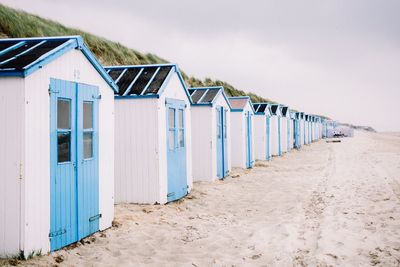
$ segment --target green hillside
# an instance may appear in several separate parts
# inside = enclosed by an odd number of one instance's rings
[[[81,35],[84,39],[86,43],[103,65],[118,65],[143,64],[166,63],[167,61],[153,54],[144,54],[132,49],[126,47],[118,43],[84,32],[80,30],[66,27],[59,23],[46,19],[21,11],[10,8],[0,4],[0,38],[13,37],[11,38],[26,37],[53,36],[72,35]],[[190,77],[181,70],[184,78],[189,86],[224,86],[226,93],[230,96],[234,96],[249,95],[254,102],[265,102],[270,100],[252,93],[247,93],[234,87],[228,83],[218,80],[207,79],[201,80],[194,77]]]

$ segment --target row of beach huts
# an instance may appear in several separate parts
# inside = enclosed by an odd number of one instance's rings
[[[211,181],[226,178],[233,167],[251,168],[256,160],[267,160],[325,137],[335,123],[314,115],[293,111],[287,106],[271,103],[252,103],[248,96],[226,97],[223,87],[188,88],[176,64],[117,66],[102,67],[79,36],[9,39],[0,39],[0,257],[41,253],[57,250],[112,225],[115,203],[164,204],[185,197],[193,187],[193,181]]]

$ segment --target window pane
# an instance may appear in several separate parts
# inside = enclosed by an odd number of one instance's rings
[[[178,120],[178,126],[179,128],[183,128],[183,110],[178,110],[178,117],[179,115]]]
[[[172,130],[168,131],[168,146],[170,150],[173,150],[175,147],[175,143],[174,145],[175,141],[174,139],[175,135],[175,131],[174,130],[170,131]]]
[[[184,147],[184,130],[179,130],[178,133],[178,137],[179,147]]]
[[[86,129],[92,129],[93,127],[93,102],[84,102],[83,105],[83,128]]]
[[[58,133],[58,162],[60,163],[65,162],[69,162],[71,161],[70,157],[71,151],[70,142],[71,144],[71,136],[70,132],[66,132],[68,133]]]
[[[85,132],[83,135],[83,137],[84,159],[88,159],[93,157],[93,133],[91,132]]]
[[[58,99],[57,104],[57,125],[58,129],[70,129],[70,114],[71,116],[70,108],[71,110],[70,103],[71,103],[70,100],[64,99]]]
[[[169,108],[168,113],[168,117],[169,127],[170,129],[175,127],[175,109],[171,108]]]

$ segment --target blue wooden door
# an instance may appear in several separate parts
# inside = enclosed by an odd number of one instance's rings
[[[251,113],[248,111],[247,110],[245,114],[246,124],[246,166],[247,168],[251,168],[253,166],[252,149],[252,126]]]
[[[92,87],[90,96],[83,96],[87,88],[73,82],[50,79],[50,93],[51,97],[50,106],[51,111],[50,116],[50,188],[50,246],[52,251],[56,250],[75,242],[92,233],[98,231],[98,223],[91,224],[85,213],[93,213],[98,215],[98,132],[98,122],[97,118],[98,110],[97,98],[99,89]],[[95,137],[90,144],[93,149],[91,154],[93,163],[88,171],[88,166],[83,160],[87,158],[82,153],[88,150],[84,150],[84,136],[83,123],[92,123],[91,133]],[[93,103],[92,120],[87,122],[88,115],[83,104],[86,98]]]
[[[227,151],[227,110],[222,107],[218,106],[217,109],[217,118],[216,123],[217,133],[217,142],[216,146],[217,150],[217,176],[220,180],[227,176],[229,171],[228,172]]]
[[[77,182],[76,138],[77,134],[76,123],[76,83],[52,79],[50,83],[51,99],[51,109],[50,118],[51,130],[50,134],[51,164],[51,168],[50,195],[51,199],[50,216],[51,223],[49,238],[50,236],[51,250],[56,250],[77,241],[77,208],[76,204],[77,194],[76,190]]]
[[[266,137],[265,135],[266,141],[266,160],[269,160],[270,158],[270,117],[266,117]]]
[[[167,99],[166,104],[167,146],[167,169],[168,187],[167,200],[170,202],[181,198],[187,194],[187,175],[186,148],[185,131],[186,133],[185,124],[185,108],[186,106],[184,101],[172,99]]]
[[[277,121],[278,119],[278,155],[281,156],[282,154],[281,139],[281,119],[278,115]]]
[[[228,111],[227,109],[223,109],[222,116],[222,121],[223,139],[223,164],[224,168],[223,169],[224,177],[226,177],[227,176],[229,172],[228,165],[228,150],[227,131],[227,115]]]
[[[78,174],[78,239],[81,239],[99,230],[99,220],[101,215],[99,213],[99,179],[98,156],[99,152],[98,143],[99,138],[98,131],[98,110],[99,92],[98,87],[85,84],[77,84],[78,100],[77,104],[78,116],[77,122],[78,128],[77,146]]]
[[[217,154],[217,176],[220,180],[224,178],[224,151],[223,120],[224,112],[223,107],[218,106],[216,109],[217,113],[216,117],[217,138],[216,146]]]

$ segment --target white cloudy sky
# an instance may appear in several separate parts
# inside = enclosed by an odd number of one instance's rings
[[[398,107],[400,100],[400,0],[337,0],[315,1],[262,0],[258,1],[206,0],[199,1],[177,0],[141,0],[118,0],[112,1],[80,0],[0,0],[3,4],[25,10],[107,38],[143,52],[151,52],[178,64],[189,74],[200,78],[209,77],[224,80],[241,89],[253,92],[309,113],[324,114],[338,120],[372,126],[381,131],[400,131],[400,119]]]

